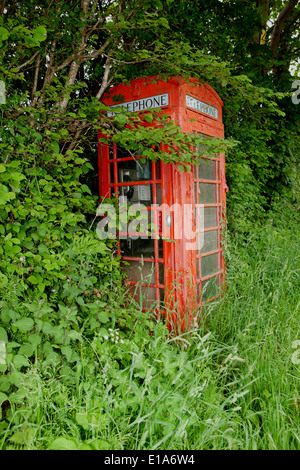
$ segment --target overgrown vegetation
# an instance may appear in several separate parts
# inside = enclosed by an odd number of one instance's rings
[[[0,400],[1,406],[0,449],[299,449],[299,208],[299,107],[291,102],[291,85],[297,74],[290,71],[297,58],[299,5],[297,1],[244,2],[94,1],[19,2],[4,0],[0,3],[0,78],[6,85],[6,104],[0,104],[0,292]],[[130,116],[122,112],[109,122],[100,100],[109,85],[140,76],[174,74],[196,77],[211,84],[223,99],[227,152],[228,209],[227,280],[225,295],[198,314],[193,332],[173,338],[162,323],[157,322],[126,297],[114,242],[100,242],[95,235],[98,198],[96,153],[98,128],[112,135],[113,140],[132,150],[141,147],[148,157],[191,162],[190,137],[176,133],[176,144],[170,154],[154,154],[148,149],[161,141],[174,143],[174,123],[146,133],[139,124],[129,132],[126,125]],[[266,28],[266,42],[258,39]],[[150,125],[155,113],[146,118]]]
[[[223,298],[209,305],[191,333],[174,338],[169,336],[164,325],[135,315],[135,327],[126,332],[117,319],[93,330],[87,320],[81,328],[71,318],[66,330],[67,346],[62,346],[61,312],[48,312],[40,305],[40,324],[46,325],[39,331],[24,331],[25,324],[16,321],[13,349],[22,348],[22,356],[31,356],[31,365],[25,364],[21,369],[14,365],[10,374],[1,375],[0,383],[7,396],[2,406],[1,449],[58,449],[299,449],[299,343],[295,343],[299,338],[299,255],[295,256],[298,240],[291,231],[289,239],[270,224],[241,247],[231,240],[229,244],[230,264],[227,280],[227,289]],[[133,314],[134,305],[121,313],[123,321]],[[36,311],[27,317],[36,326]],[[46,357],[39,352],[47,349]],[[30,310],[39,306],[33,303]]]

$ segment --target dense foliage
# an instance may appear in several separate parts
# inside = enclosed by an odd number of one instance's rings
[[[100,101],[106,88],[123,80],[150,75],[196,77],[211,84],[223,99],[226,137],[228,196],[228,223],[230,234],[245,245],[255,226],[258,232],[267,221],[268,231],[263,233],[274,241],[277,283],[284,265],[292,261],[291,250],[297,246],[292,234],[287,259],[270,234],[288,225],[293,235],[299,222],[299,107],[291,99],[292,85],[297,76],[299,1],[172,1],[121,0],[32,1],[3,0],[0,4],[0,79],[6,87],[6,102],[0,101],[0,292],[0,399],[3,419],[0,424],[1,446],[17,445],[35,448],[70,446],[149,448],[164,446],[213,447],[214,422],[221,436],[215,447],[268,446],[263,437],[250,441],[232,439],[226,431],[229,406],[244,396],[245,385],[229,386],[230,379],[235,380],[233,332],[206,339],[207,330],[196,333],[196,342],[188,354],[184,347],[185,340],[160,342],[165,333],[163,325],[156,325],[125,297],[119,262],[113,242],[100,242],[95,234],[98,199],[96,154],[98,129],[111,135],[113,140],[134,151],[139,146],[149,158],[188,163],[193,159],[189,144],[196,143],[192,136],[183,136],[174,123],[166,122],[163,128],[145,132],[137,117],[135,128],[128,131],[126,125],[132,117],[122,112],[109,122]],[[250,291],[259,287],[254,283],[245,294],[239,280],[244,268],[251,278],[256,272],[249,259],[238,266],[238,255],[232,252],[227,264],[238,274],[229,284],[227,304],[244,294],[249,304],[255,300]],[[230,411],[230,423],[246,420],[260,437],[263,412],[259,407],[247,414],[245,408]],[[289,303],[297,266],[286,272],[292,281],[282,282],[285,302]],[[169,154],[153,154],[150,146],[161,141],[174,143]],[[180,416],[169,410],[168,396],[185,407]],[[51,412],[66,403],[68,407],[56,423]],[[283,408],[294,424],[293,404]],[[150,126],[157,114],[150,113],[143,117]],[[243,372],[243,380],[253,380],[250,368]],[[293,292],[293,320],[296,324],[296,296]],[[261,238],[253,252],[266,249]],[[287,445],[294,449],[297,438],[293,434]],[[191,384],[189,404],[185,397],[187,383]],[[223,312],[229,323],[233,306]],[[153,416],[146,419],[145,409],[154,408]],[[247,257],[241,246],[232,244],[236,251]],[[130,385],[134,394],[122,401]],[[217,408],[204,409],[207,402],[215,403]],[[135,442],[126,440],[130,432],[137,437]],[[285,447],[279,436],[274,446]],[[259,301],[269,303],[271,298],[262,296]],[[213,142],[211,152],[215,151],[220,142]],[[185,440],[187,433],[194,436],[189,443]],[[52,443],[64,434],[66,440]],[[151,423],[164,421],[163,428]],[[262,393],[271,393],[267,385]],[[168,440],[175,432],[175,441]],[[258,388],[254,400],[262,391]],[[295,408],[300,403],[296,395]]]

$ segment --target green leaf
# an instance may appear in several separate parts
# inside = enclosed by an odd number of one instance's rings
[[[6,363],[6,354],[7,354],[5,341],[1,340],[0,341],[0,365],[5,365]]]
[[[27,358],[24,355],[18,354],[13,358],[13,363],[17,369],[21,369],[21,367],[25,367],[29,366],[29,362]]]
[[[115,121],[119,124],[123,126],[127,123],[127,116],[123,114],[117,114],[114,119],[114,121]]]
[[[27,342],[25,342],[20,348],[18,352],[18,353],[27,357],[28,357],[32,356],[35,350],[35,346],[31,343]]]
[[[74,439],[63,437],[58,437],[58,438],[54,440],[48,448],[50,450],[76,450],[78,449],[78,445],[76,441]]]
[[[98,320],[103,323],[105,323],[109,321],[109,317],[106,312],[100,312],[98,315]]]
[[[33,30],[34,38],[36,40],[40,42],[45,41],[47,37],[47,31],[45,27],[43,26],[39,26]]]
[[[64,354],[68,362],[72,361],[71,360],[72,354],[72,348],[69,346],[65,346],[61,348],[62,353]]]
[[[2,41],[8,39],[9,35],[9,31],[5,28],[4,27],[0,27],[0,41]]]
[[[51,142],[50,146],[52,151],[53,151],[53,153],[59,154],[60,148],[58,143],[54,141],[55,142]]]
[[[106,441],[101,439],[97,439],[90,444],[97,450],[107,450],[111,449],[111,445]]]
[[[10,193],[7,191],[0,190],[0,205],[5,205],[11,198]]]
[[[6,394],[5,394],[1,392],[0,393],[0,404],[2,404],[6,399],[7,401],[7,397]]]
[[[153,115],[151,114],[145,114],[144,117],[145,121],[149,123],[152,123],[153,121]]]
[[[37,276],[32,275],[28,277],[28,281],[35,285],[37,285],[39,282],[37,278],[35,277]]]
[[[35,431],[33,430],[35,429],[30,428],[26,425],[23,430],[17,432],[13,434],[13,436],[9,438],[9,441],[13,442],[17,444],[25,445],[29,443],[33,437]]]
[[[5,287],[8,283],[8,279],[6,275],[2,273],[0,273],[0,288],[1,288]]]
[[[89,428],[89,420],[87,414],[81,413],[76,413],[76,422],[86,430]]]
[[[0,341],[2,341],[6,343],[7,343],[8,339],[6,330],[2,327],[0,327]]]
[[[22,319],[17,321],[12,324],[14,326],[21,330],[21,331],[26,332],[30,331],[33,327],[34,325],[34,321],[30,318],[24,318]]]

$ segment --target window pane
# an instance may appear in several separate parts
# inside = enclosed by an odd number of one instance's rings
[[[124,186],[119,186],[119,193],[121,197],[124,196],[127,198],[127,203],[131,205],[131,204],[135,204],[140,203],[146,206],[150,206],[153,202],[152,186],[153,185],[150,184],[146,185]]]
[[[140,257],[142,256],[148,258],[154,258],[154,240],[150,238],[144,239],[139,238],[135,240],[130,238],[125,239],[127,240],[121,240],[121,252],[123,256],[134,257]]]
[[[159,237],[158,244],[159,258],[163,258],[163,240],[160,238]]]
[[[216,161],[202,158],[199,158],[199,163],[198,170],[199,180],[216,180]]]
[[[218,241],[218,231],[216,230],[212,230],[214,231],[202,232],[200,234],[200,244],[201,254],[216,250],[219,248]]]
[[[201,258],[201,278],[211,275],[219,271],[219,252],[215,254],[206,256]]]
[[[128,151],[119,146],[117,148],[117,153],[116,158],[118,158],[118,159],[131,157],[132,159],[132,154]]]
[[[157,161],[156,163],[155,161],[155,166],[156,180],[160,180],[161,178],[161,161]]]
[[[199,203],[202,204],[206,204],[217,203],[217,186],[216,184],[204,183],[199,183]]]
[[[216,296],[220,293],[219,280],[219,276],[214,277],[202,282],[202,302],[208,301],[210,299]]]
[[[197,279],[200,279],[200,259],[196,259],[196,271]]]
[[[110,163],[110,183],[113,184],[114,182],[114,164],[112,163]]]
[[[109,159],[113,159],[113,144],[111,141],[109,144]]]
[[[156,204],[161,205],[162,203],[162,197],[161,184],[157,184],[156,187]]]
[[[218,226],[218,208],[216,207],[204,207],[204,228],[209,228]]]
[[[152,166],[150,161],[148,160],[144,163],[132,160],[128,160],[130,161],[118,162],[118,170],[119,182],[127,182],[146,181],[152,179]]]
[[[137,286],[128,286],[128,291],[133,298],[138,304],[140,306],[143,308],[153,308],[157,305],[156,296],[156,289],[152,287],[143,287],[139,285],[135,285]]]
[[[155,284],[155,266],[153,262],[149,262],[129,261],[129,265],[124,263],[124,271],[127,276],[129,281],[138,282],[144,282],[147,284]]]
[[[159,283],[162,285],[164,285],[164,265],[163,263],[159,263]]]

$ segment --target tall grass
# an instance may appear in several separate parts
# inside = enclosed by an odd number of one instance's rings
[[[27,372],[13,377],[18,388],[0,423],[0,448],[53,449],[218,449],[299,449],[299,376],[300,367],[293,346],[295,340],[300,340],[299,313],[300,302],[298,241],[294,233],[282,234],[268,227],[243,244],[229,241],[227,252],[228,271],[224,295],[201,311],[202,320],[199,327],[190,333],[175,338],[169,336],[163,323],[154,323],[149,333],[141,319],[134,331],[127,333],[118,332],[123,342],[113,340],[117,337],[116,328],[107,341],[97,334],[92,341],[82,340],[79,349],[80,360],[70,372],[59,373],[57,365],[36,362]]]
[[[208,321],[209,327],[219,339],[229,345],[235,345],[243,361],[239,367],[232,373],[232,382],[240,386],[250,380],[254,382],[247,388],[248,392],[240,402],[245,448],[252,447],[266,449],[300,449],[299,418],[300,390],[299,386],[300,374],[300,365],[292,357],[295,351],[293,347],[295,340],[300,339],[300,286],[299,277],[300,271],[299,234],[292,232],[278,232],[270,228],[263,230],[251,238],[242,249],[235,244],[228,244],[228,261],[227,290],[224,300],[208,312]]]

